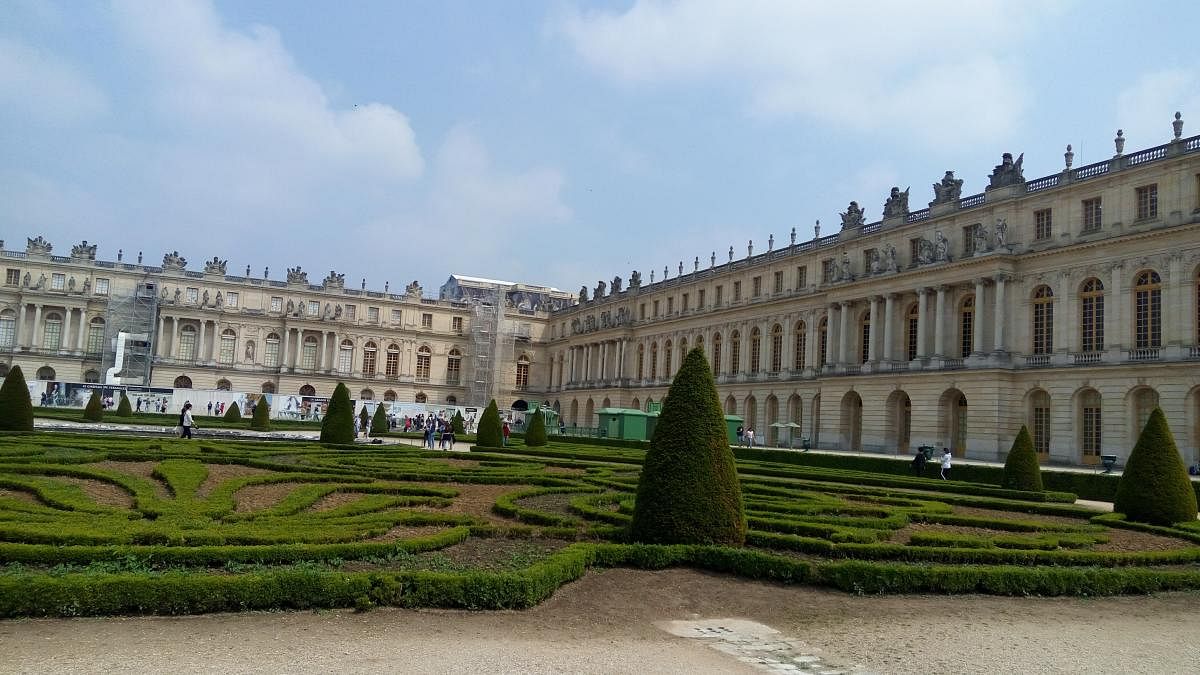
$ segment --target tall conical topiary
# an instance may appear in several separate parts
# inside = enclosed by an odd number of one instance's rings
[[[456,411],[451,420],[451,424],[453,432],[455,435],[460,437],[465,435],[465,421],[460,411]]]
[[[726,425],[709,365],[701,350],[697,347],[687,354],[674,378],[661,411],[641,472],[630,533],[632,540],[647,543],[670,543],[740,545],[744,544],[746,529],[741,492],[732,451],[728,443]]]
[[[353,443],[355,438],[354,423],[354,414],[347,387],[339,382],[332,395],[326,415],[322,423],[320,442],[346,444]]]
[[[525,432],[524,441],[525,445],[534,447],[545,446],[547,442],[547,437],[545,425],[545,417],[540,409],[531,413],[528,425]]]
[[[123,390],[120,396],[120,400],[116,410],[116,415],[120,417],[132,417],[133,413],[132,407],[126,394]]]
[[[372,435],[387,433],[389,430],[389,423],[386,410],[384,404],[378,404],[376,408],[370,424],[370,431]]]
[[[479,420],[476,438],[477,445],[488,447],[501,447],[503,443],[501,422],[497,404],[493,398],[488,405]]]
[[[1124,471],[1119,481],[1114,503],[1114,511],[1125,514],[1127,520],[1162,525],[1195,521],[1197,516],[1197,499],[1165,417],[1160,408],[1155,407],[1126,463]]]
[[[271,427],[270,422],[270,408],[267,395],[263,393],[258,399],[254,405],[250,424],[250,428],[259,431],[269,431]]]
[[[1002,487],[1009,489],[1029,491],[1044,491],[1039,463],[1030,434],[1026,426],[1022,425],[1006,459]]]
[[[365,405],[360,410],[358,417],[358,429],[368,429],[371,422],[371,418]]]
[[[223,417],[225,421],[234,423],[243,421],[239,406],[237,402],[233,402],[227,407]]]
[[[103,420],[103,408],[100,394],[98,390],[93,389],[90,397],[85,407],[83,414],[84,421],[99,422]]]
[[[33,431],[33,409],[29,391],[20,366],[13,366],[8,372],[0,389],[0,431]]]

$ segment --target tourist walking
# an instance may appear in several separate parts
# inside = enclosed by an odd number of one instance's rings
[[[736,434],[739,446],[744,445],[744,441],[745,433],[744,427],[738,426],[736,430]]]
[[[746,430],[747,443],[750,448],[754,448],[755,431],[751,428]]]
[[[923,450],[924,449],[918,448],[915,454],[912,464],[912,469],[915,475],[919,477],[923,475],[927,459]]]
[[[192,439],[192,430],[195,426],[191,411],[193,405],[189,402],[185,402],[180,415],[180,419],[179,423],[181,428],[181,438]]]
[[[502,427],[502,445],[506,447],[511,431],[508,421],[504,421]]]
[[[940,478],[947,481],[951,468],[951,459],[952,455],[949,448],[944,448],[941,460]]]

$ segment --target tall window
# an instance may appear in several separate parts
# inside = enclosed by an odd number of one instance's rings
[[[860,342],[860,358],[862,363],[866,363],[869,359],[870,349],[870,333],[871,317],[869,312],[865,312],[861,317]]]
[[[271,297],[270,304],[270,312],[283,312],[283,298],[279,296],[275,296]]]
[[[777,324],[772,328],[771,337],[771,363],[770,372],[779,372],[782,368],[783,329],[781,325]]]
[[[267,336],[265,341],[264,364],[267,367],[278,367],[280,364],[280,337],[277,333],[272,333]]]
[[[906,332],[905,339],[907,360],[912,361],[916,359],[918,354],[918,346],[919,324],[920,319],[919,310],[919,304],[913,303],[909,306],[906,316]]]
[[[731,375],[735,375],[739,373],[740,369],[740,332],[735,330],[731,334],[730,343],[731,355],[729,370]]]
[[[668,339],[664,344],[663,353],[662,366],[663,376],[668,378],[671,377],[671,373],[673,352],[673,345],[672,341]]]
[[[1194,344],[1200,344],[1200,272],[1198,272],[1194,282],[1195,298],[1196,303],[1195,308],[1195,327],[1196,331],[1194,339]]]
[[[1101,453],[1102,426],[1101,401],[1099,393],[1094,390],[1090,390],[1081,395],[1082,436],[1081,443],[1083,457],[1098,457]]]
[[[375,375],[377,367],[377,353],[378,349],[376,343],[369,341],[364,347],[362,370],[363,376],[371,376]]]
[[[806,368],[806,358],[807,338],[806,323],[801,321],[796,324],[795,329],[793,368],[798,371]]]
[[[1095,278],[1090,278],[1084,282],[1081,288],[1081,352],[1097,352],[1104,350],[1104,288],[1102,282]]]
[[[301,367],[307,369],[313,369],[317,368],[317,364],[318,342],[316,336],[308,335],[303,340],[301,351]]]
[[[52,273],[51,278],[51,290],[65,290],[66,282],[66,276],[62,273]]]
[[[44,350],[55,351],[60,350],[62,337],[62,318],[60,314],[54,313],[49,313],[44,321],[42,346]]]
[[[762,292],[762,276],[756,276],[752,278],[752,297],[756,298],[761,296]]]
[[[15,334],[16,316],[14,311],[5,309],[7,310],[0,311],[0,348],[11,348],[15,347]]]
[[[418,381],[426,382],[430,379],[431,363],[431,349],[427,346],[423,346],[418,349],[416,367],[416,377]]]
[[[337,371],[340,373],[350,373],[352,369],[353,351],[354,351],[353,342],[348,339],[342,341],[339,345],[337,361]]]
[[[658,375],[658,346],[656,342],[651,344],[651,352],[649,374],[650,379],[656,379]]]
[[[796,289],[802,289],[807,287],[807,266],[798,266],[796,276]]]
[[[385,373],[386,377],[394,378],[398,376],[398,367],[400,352],[400,348],[394,343],[388,345],[386,354]]]
[[[105,323],[103,318],[97,317],[91,320],[88,327],[86,350],[88,354],[98,354],[104,351]]]
[[[1043,285],[1035,289],[1033,299],[1032,353],[1036,355],[1050,354],[1053,350],[1053,292],[1049,286]]]
[[[836,276],[836,261],[831,258],[822,261],[822,266],[821,283],[826,284],[831,283]]]
[[[981,224],[977,223],[962,228],[962,234],[963,240],[962,245],[963,257],[974,255],[975,251],[975,237],[981,228]]]
[[[639,344],[638,346],[636,360],[636,370],[638,379],[644,379],[645,365],[645,344]]]
[[[1035,450],[1038,454],[1048,455],[1050,450],[1051,427],[1050,416],[1050,398],[1045,392],[1039,391],[1033,395],[1032,404],[1033,441]]]
[[[733,281],[733,302],[740,302],[742,294],[741,291],[741,281]]]
[[[529,359],[525,356],[521,356],[518,360],[516,366],[516,390],[527,390],[529,382],[529,370],[530,364]]]
[[[462,359],[461,352],[456,348],[452,348],[448,354],[447,365],[447,385],[458,386],[461,380],[461,363]]]
[[[179,341],[179,357],[183,360],[193,360],[196,358],[197,346],[197,334],[195,326],[187,325],[182,328]]]
[[[1140,220],[1152,219],[1158,217],[1157,209],[1158,205],[1157,198],[1157,184],[1136,188],[1137,219]]]
[[[971,354],[973,347],[973,333],[975,318],[975,296],[969,295],[962,302],[960,310],[960,358],[966,358]]]
[[[783,282],[784,275],[783,271],[774,271],[773,293],[779,294],[783,292]]]
[[[1135,319],[1135,346],[1139,349],[1161,347],[1161,279],[1158,273],[1152,270],[1140,272],[1135,278],[1134,291]]]
[[[1098,230],[1102,227],[1102,202],[1100,197],[1084,200],[1082,201],[1082,232],[1092,232]]]
[[[461,335],[463,332],[463,317],[452,317],[452,331],[457,334]]]
[[[715,302],[714,306],[718,307],[722,304],[723,300],[723,285],[717,285],[715,291]]]
[[[720,333],[715,333],[712,339],[712,364],[714,376],[721,374],[722,342],[722,337]]]
[[[1051,209],[1042,209],[1034,211],[1035,227],[1035,239],[1040,240],[1050,239],[1052,235],[1052,213]]]
[[[423,313],[421,319],[421,324],[422,328],[427,329],[431,329],[433,325],[433,315],[430,313]]]
[[[706,294],[706,290],[702,288],[697,291],[697,309],[703,310],[705,308]]]
[[[828,349],[828,316],[821,318],[818,327],[818,336],[819,366],[827,363]]]
[[[220,336],[220,342],[218,358],[219,363],[230,364],[233,362],[236,345],[236,333],[231,329],[225,329]]]
[[[750,365],[749,372],[754,375],[760,371],[761,333],[757,326],[752,329],[750,340]]]

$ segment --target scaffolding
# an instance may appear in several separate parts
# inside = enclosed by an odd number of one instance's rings
[[[102,359],[105,374],[104,383],[148,386],[151,379],[153,347],[158,308],[157,283],[152,280],[138,283],[132,295],[111,297],[106,307],[104,351]]]
[[[472,299],[472,317],[470,329],[471,348],[469,405],[484,407],[497,396],[498,387],[505,383],[505,363],[511,363],[515,345],[514,322],[505,320],[504,315],[508,285],[497,284],[485,292],[476,293]],[[498,400],[498,406],[505,403]]]

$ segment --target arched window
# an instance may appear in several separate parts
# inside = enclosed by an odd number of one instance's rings
[[[105,334],[105,320],[100,317],[95,317],[89,321],[86,343],[86,353],[94,355],[104,352]]]
[[[359,400],[367,401],[368,400],[374,400],[374,391],[368,388],[360,391]]]
[[[722,356],[722,337],[720,333],[714,333],[712,340],[712,365],[714,376],[721,374]]]
[[[431,366],[431,358],[432,352],[430,347],[423,346],[418,349],[416,368],[416,377],[418,382],[429,382]]]
[[[919,325],[920,319],[918,303],[911,303],[906,313],[905,332],[906,355],[908,361],[912,361],[916,359],[918,355],[918,345]]]
[[[337,371],[340,373],[351,373],[354,348],[353,342],[349,339],[343,339],[339,345],[337,364]]]
[[[385,375],[390,378],[398,377],[398,368],[400,349],[397,344],[393,343],[388,346],[387,350],[385,368]]]
[[[1036,355],[1050,354],[1053,350],[1053,292],[1049,286],[1041,285],[1034,290],[1032,301],[1033,305],[1032,326],[1032,353]]]
[[[264,365],[272,368],[280,366],[280,336],[275,333],[271,333],[266,336],[265,342]]]
[[[961,301],[959,314],[960,320],[960,357],[965,358],[971,355],[973,348],[973,337],[975,321],[975,295],[968,295]]]
[[[754,375],[760,371],[761,341],[761,333],[758,327],[754,327],[751,332],[750,341],[750,356],[749,372]]]
[[[427,403],[427,395],[422,392],[418,392],[415,397],[415,402],[420,403]]]
[[[95,370],[90,369],[84,372],[84,383],[99,383],[100,379],[100,373]]]
[[[783,330],[781,325],[775,324],[771,330],[771,349],[770,372],[777,373],[782,369]]]
[[[1081,351],[1086,353],[1104,351],[1104,286],[1098,278],[1088,278],[1081,287],[1080,299],[1081,313]]]
[[[1102,439],[1103,429],[1101,405],[1102,401],[1099,392],[1093,389],[1089,389],[1080,395],[1080,423],[1079,428],[1081,432],[1080,445],[1084,463],[1095,463],[1102,451]]]
[[[222,331],[220,338],[220,346],[218,356],[218,362],[225,364],[230,364],[233,362],[236,345],[236,333],[231,329],[226,329]]]
[[[636,367],[637,379],[644,379],[645,353],[645,344],[639,344],[637,348],[636,361]]]
[[[313,369],[317,368],[318,341],[315,336],[309,335],[303,338],[301,353],[301,368],[308,369]]]
[[[315,388],[311,385],[307,384],[300,387],[298,391],[299,395],[304,396],[315,396],[316,392]]]
[[[736,376],[740,370],[740,358],[741,340],[739,331],[735,330],[731,334],[730,341],[731,359],[730,357],[729,373]]]
[[[384,402],[393,402],[397,400],[397,396],[395,391],[391,390],[387,390],[384,394]]]
[[[216,389],[220,391],[231,391],[232,388],[231,383],[229,380],[223,378],[216,381]]]
[[[173,383],[173,387],[177,388],[190,389],[193,387],[191,378],[187,376],[179,376],[175,378]]]
[[[529,377],[530,361],[527,355],[522,355],[518,360],[516,366],[516,390],[523,391],[527,389],[529,385]]]
[[[795,327],[795,332],[793,362],[793,369],[798,371],[803,370],[806,366],[807,332],[806,322],[802,321],[798,321]]]
[[[869,311],[865,311],[860,318],[860,363],[868,363],[870,352],[870,335],[871,315]]]
[[[43,326],[43,339],[41,345],[44,350],[51,351],[57,351],[61,348],[62,340],[62,328],[63,326],[62,315],[55,312],[46,315]]]
[[[276,388],[274,382],[265,382],[261,384],[260,389],[261,393],[268,394],[272,394],[276,393]]]
[[[453,386],[458,386],[461,381],[461,368],[462,356],[460,350],[456,348],[452,348],[448,353],[447,362],[447,377],[446,375],[447,384]]]
[[[179,356],[181,360],[190,361],[195,359],[197,355],[197,329],[191,325],[186,325],[181,328],[179,351]]]
[[[678,346],[678,353],[680,361],[680,364],[682,364],[683,360],[686,356],[688,351],[688,341],[686,337],[680,339]]]
[[[374,376],[376,372],[377,354],[378,349],[376,343],[372,341],[368,341],[364,346],[362,366],[362,372],[364,376]]]
[[[1048,455],[1050,451],[1051,437],[1051,400],[1046,391],[1040,389],[1031,393],[1029,403],[1029,419],[1035,451],[1042,455]]]
[[[663,376],[667,378],[671,377],[671,372],[673,352],[673,346],[672,341],[669,339],[664,342],[662,365]]]
[[[652,342],[651,345],[650,369],[649,374],[650,379],[656,379],[658,370],[658,346],[656,342]]]
[[[10,309],[0,310],[0,348],[6,348],[10,349],[16,346],[16,313]]]
[[[43,366],[36,371],[36,378],[39,380],[43,380],[52,381],[56,379],[56,373],[54,369],[48,366]]]
[[[450,405],[457,405],[457,397],[454,395],[448,395],[446,398],[446,403]]]
[[[823,365],[828,362],[828,316],[824,316],[820,321],[818,327],[818,346],[820,365]]]
[[[1135,278],[1134,290],[1135,346],[1138,349],[1161,348],[1161,279],[1158,273],[1152,270],[1140,272]]]

